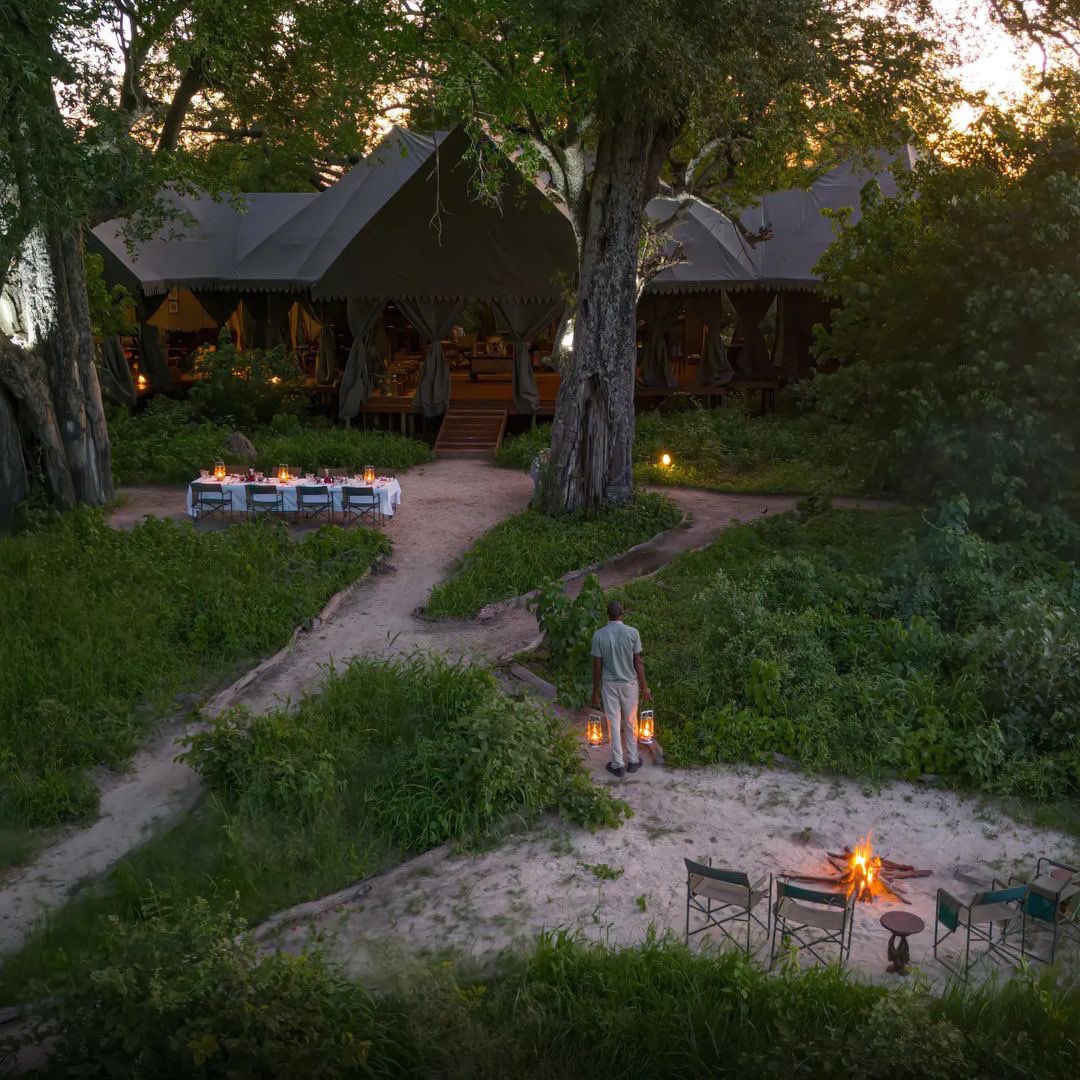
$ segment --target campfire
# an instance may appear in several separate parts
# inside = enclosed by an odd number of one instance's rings
[[[896,884],[897,880],[931,876],[931,871],[892,861],[874,854],[869,833],[853,850],[846,845],[842,853],[825,852],[826,857],[834,872],[821,875],[787,873],[783,876],[791,880],[830,884],[841,887],[858,901],[871,902],[877,897],[890,896],[905,904],[910,904],[902,888]]]

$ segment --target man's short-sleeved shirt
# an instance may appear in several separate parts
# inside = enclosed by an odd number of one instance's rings
[[[619,621],[609,621],[606,625],[593,634],[591,649],[591,656],[602,659],[602,681],[629,681],[637,679],[634,668],[634,656],[642,652],[640,635],[636,629]]]

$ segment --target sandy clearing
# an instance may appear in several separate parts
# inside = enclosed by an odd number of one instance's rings
[[[827,873],[822,852],[854,843],[870,829],[878,852],[933,871],[932,877],[903,882],[913,912],[922,917],[928,929],[911,939],[912,959],[934,983],[945,981],[945,971],[931,956],[934,895],[940,885],[964,899],[996,877],[1031,869],[1040,854],[1075,862],[1080,850],[1074,839],[1025,827],[997,814],[984,802],[901,782],[877,789],[851,781],[746,766],[688,770],[649,766],[624,781],[611,780],[602,769],[608,753],[596,749],[589,758],[597,782],[613,784],[636,812],[621,828],[592,834],[551,819],[478,857],[453,855],[444,846],[369,881],[367,894],[312,919],[288,922],[267,937],[263,947],[299,951],[317,934],[322,948],[354,975],[377,979],[380,967],[395,955],[453,951],[483,964],[510,947],[527,947],[542,930],[562,927],[621,946],[640,942],[651,925],[682,935],[685,921],[685,858],[706,859],[756,874],[786,870]],[[851,966],[861,974],[879,981],[899,981],[885,972],[888,933],[879,925],[879,916],[899,903],[882,899],[856,907]],[[616,881],[601,880],[590,867],[602,864],[624,872]]]

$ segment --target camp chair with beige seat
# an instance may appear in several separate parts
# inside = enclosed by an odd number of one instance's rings
[[[247,483],[245,487],[247,512],[249,517],[253,518],[262,513],[284,513],[284,501],[282,491],[275,483]]]
[[[1026,924],[1024,910],[1028,889],[1027,885],[1008,886],[994,879],[991,889],[978,892],[967,904],[943,889],[937,891],[935,909],[934,957],[948,970],[966,980],[972,967],[982,959],[999,959],[1011,964],[1019,962],[1024,957]],[[964,944],[962,964],[959,957],[947,959],[939,954],[939,946],[954,933],[963,934]],[[1020,929],[1019,948],[1008,939],[1018,925]],[[984,946],[972,957],[971,942]],[[997,939],[994,935],[995,923],[999,924]]]
[[[840,965],[844,964],[850,953],[855,898],[853,894],[810,889],[782,880],[777,880],[772,919],[772,940],[770,952],[770,967],[775,964],[777,935],[779,930],[782,940],[789,937],[820,963],[827,964],[828,958],[817,950],[834,945],[838,947]]]
[[[713,928],[720,930],[737,948],[743,948],[741,941],[737,939],[728,927],[745,922],[746,931],[745,951],[750,954],[752,925],[756,923],[764,932],[768,941],[768,905],[772,882],[771,875],[764,875],[752,884],[746,872],[712,867],[711,860],[708,865],[685,859],[687,879],[686,943],[691,936]],[[692,910],[705,917],[704,923],[691,931],[690,922]],[[766,905],[764,922],[754,911],[763,900]]]
[[[296,520],[324,517],[328,522],[332,521],[333,515],[333,502],[329,487],[325,485],[297,485],[296,490]]]
[[[232,492],[225,488],[219,483],[209,483],[201,482],[191,484],[191,499],[192,515],[196,521],[215,513],[221,514],[223,520],[227,509],[231,521],[233,514]]]
[[[1025,955],[1053,964],[1060,940],[1066,940],[1073,944],[1080,944],[1080,869],[1042,856],[1038,861],[1035,878],[1026,883],[1028,890],[1023,907],[1026,931],[1032,931],[1025,941]],[[1048,955],[1042,956],[1031,947],[1037,942],[1039,930],[1051,937]],[[1021,878],[1010,878],[1010,885],[1026,884]]]
[[[343,519],[350,520],[355,519],[359,520],[366,516],[370,517],[373,523],[382,524],[383,520],[382,505],[379,495],[372,486],[351,486],[347,485],[342,487],[341,493],[342,503],[341,507]]]

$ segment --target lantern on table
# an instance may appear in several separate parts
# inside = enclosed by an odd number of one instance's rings
[[[654,740],[655,730],[654,710],[650,709],[646,709],[639,712],[637,727],[637,739],[639,743],[652,744]]]
[[[602,715],[595,713],[590,713],[587,718],[586,733],[586,741],[589,746],[602,746],[604,741]]]
[[[277,473],[278,479],[280,483],[287,483],[290,478],[288,465],[282,463],[278,468]]]
[[[372,465],[365,465],[363,471],[363,480],[365,484],[374,484],[376,477],[375,470]]]
[[[213,472],[214,479],[220,482],[226,478],[227,472],[225,465],[221,460],[217,460],[214,465]]]

